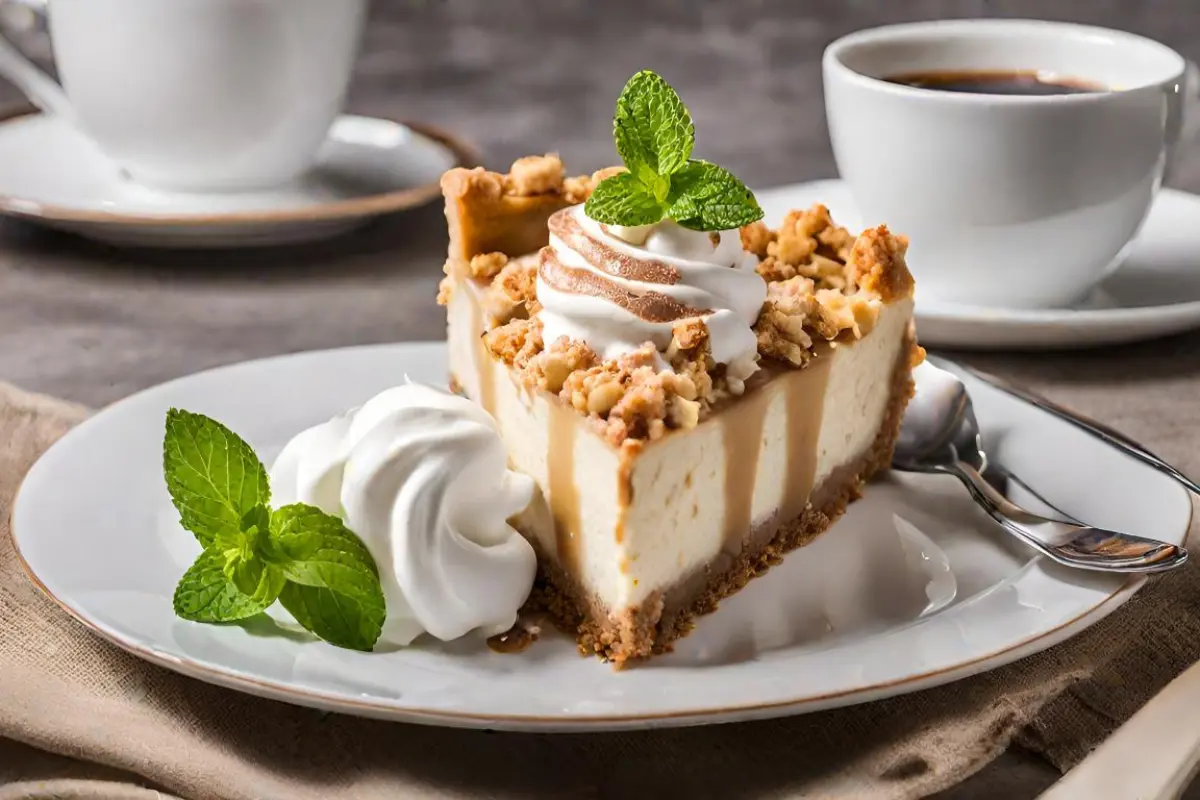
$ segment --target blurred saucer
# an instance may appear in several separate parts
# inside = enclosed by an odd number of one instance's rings
[[[440,174],[457,165],[471,165],[476,160],[471,149],[448,134],[427,126],[345,114],[336,120],[311,172],[291,184],[266,190],[236,193],[176,193],[133,184],[70,124],[42,114],[21,112],[0,119],[0,212],[115,245],[169,248],[211,248],[263,246],[316,241],[346,232],[378,216],[424,204],[438,195]]]
[[[927,346],[974,349],[1016,349],[1035,350],[1072,349],[1128,343],[1170,335],[1200,327],[1200,196],[1165,188],[1157,195],[1148,218],[1124,263],[1083,300],[1071,307],[1058,309],[1002,309],[921,302],[918,277],[916,315],[919,339]],[[820,202],[828,206],[836,220],[854,230],[864,226],[846,185],[840,180],[825,180],[768,189],[756,193],[770,223],[779,219],[790,209]]]

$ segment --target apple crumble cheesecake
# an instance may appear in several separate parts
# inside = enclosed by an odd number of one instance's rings
[[[912,280],[904,261],[906,242],[881,226],[854,236],[834,223],[823,206],[790,213],[777,230],[756,222],[740,230],[738,246],[755,260],[753,271],[766,289],[752,328],[760,367],[747,377],[713,363],[708,327],[673,303],[629,305],[670,332],[666,343],[610,358],[568,335],[546,338],[537,280],[540,269],[560,291],[592,291],[592,284],[557,276],[552,237],[615,265],[640,284],[661,284],[675,279],[667,267],[650,259],[635,259],[587,234],[575,210],[602,175],[564,179],[560,160],[549,156],[519,160],[508,175],[456,168],[442,179],[452,243],[439,299],[448,309],[451,375],[456,387],[495,416],[516,468],[534,477],[541,492],[516,524],[538,551],[541,572],[535,597],[578,636],[580,647],[619,663],[663,651],[701,615],[782,557],[826,530],[861,492],[865,480],[888,465],[904,408],[912,392],[911,367],[922,358],[912,327]]]
[[[904,409],[913,389],[911,370],[923,358],[913,328],[913,281],[905,262],[906,240],[880,225],[856,236],[834,223],[824,205],[789,213],[778,228],[767,227],[752,193],[722,168],[690,158],[692,123],[675,95],[654,73],[638,73],[618,102],[614,133],[625,167],[569,178],[555,155],[522,158],[504,175],[479,168],[450,170],[442,179],[451,244],[438,300],[447,307],[450,366],[454,386],[494,416],[514,466],[537,483],[534,502],[513,521],[538,552],[539,576],[531,601],[576,635],[580,647],[621,665],[665,651],[703,614],[796,548],[826,530],[862,492],[865,480],[888,466]],[[664,108],[678,116],[674,127],[637,128]],[[636,92],[660,94],[641,104]]]

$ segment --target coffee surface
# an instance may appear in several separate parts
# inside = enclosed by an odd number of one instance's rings
[[[885,78],[889,82],[913,87],[960,93],[1005,95],[1055,95],[1089,93],[1107,91],[1105,86],[1091,81],[1058,75],[1049,75],[1035,71],[1004,71],[960,70],[956,71],[934,71],[905,73]]]

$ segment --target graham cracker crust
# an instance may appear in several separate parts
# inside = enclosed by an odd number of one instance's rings
[[[889,403],[878,435],[870,447],[858,459],[835,470],[823,483],[802,514],[778,527],[772,520],[751,532],[738,555],[723,556],[670,589],[653,594],[643,605],[612,616],[604,605],[586,593],[550,559],[539,556],[538,578],[524,610],[545,613],[563,632],[576,637],[581,654],[598,655],[620,669],[653,655],[670,652],[674,641],[690,633],[697,617],[715,611],[722,599],[729,597],[782,561],[783,554],[811,543],[842,515],[849,504],[862,496],[866,480],[889,467],[905,409],[915,390],[911,368],[923,355],[910,328],[893,373]]]

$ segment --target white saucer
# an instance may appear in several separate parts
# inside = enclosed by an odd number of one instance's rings
[[[925,303],[920,299],[919,264],[913,265],[918,277],[916,312],[919,338],[924,345],[977,349],[1067,349],[1127,343],[1174,334],[1200,327],[1200,196],[1165,188],[1159,194],[1127,260],[1086,299],[1072,308],[1037,310],[1001,309]],[[824,202],[838,221],[853,229],[864,227],[846,185],[841,180],[824,180],[769,189],[756,193],[770,221],[781,219],[788,209]]]
[[[71,125],[45,115],[23,112],[0,119],[0,211],[116,245],[156,247],[248,247],[312,241],[345,232],[379,215],[420,205],[438,196],[440,174],[453,166],[475,162],[472,150],[449,135],[425,126],[359,116],[341,116],[335,121],[313,172],[293,184],[269,190],[240,193],[176,193],[152,189],[131,182]]]
[[[12,510],[13,539],[32,579],[56,602],[101,637],[168,669],[254,694],[340,712],[440,725],[519,730],[589,730],[678,726],[780,716],[864,702],[933,686],[1000,666],[1063,641],[1113,611],[1143,583],[1142,579],[1070,570],[1046,563],[996,528],[952,477],[896,475],[873,484],[834,529],[704,616],[673,653],[621,672],[579,655],[573,641],[551,633],[520,654],[495,654],[477,637],[444,644],[423,638],[413,647],[369,654],[344,650],[286,631],[262,617],[244,625],[209,626],[179,620],[172,612],[172,587],[196,555],[194,538],[180,527],[161,473],[164,414],[172,406],[210,414],[243,435],[269,461],[295,432],[359,403],[407,375],[418,381],[441,382],[446,374],[444,343],[358,347],[253,361],[172,381],[109,406],[64,436],[27,474]],[[1064,511],[1086,521],[1181,544],[1191,521],[1188,493],[1171,479],[1050,414],[966,375],[988,448]]]

